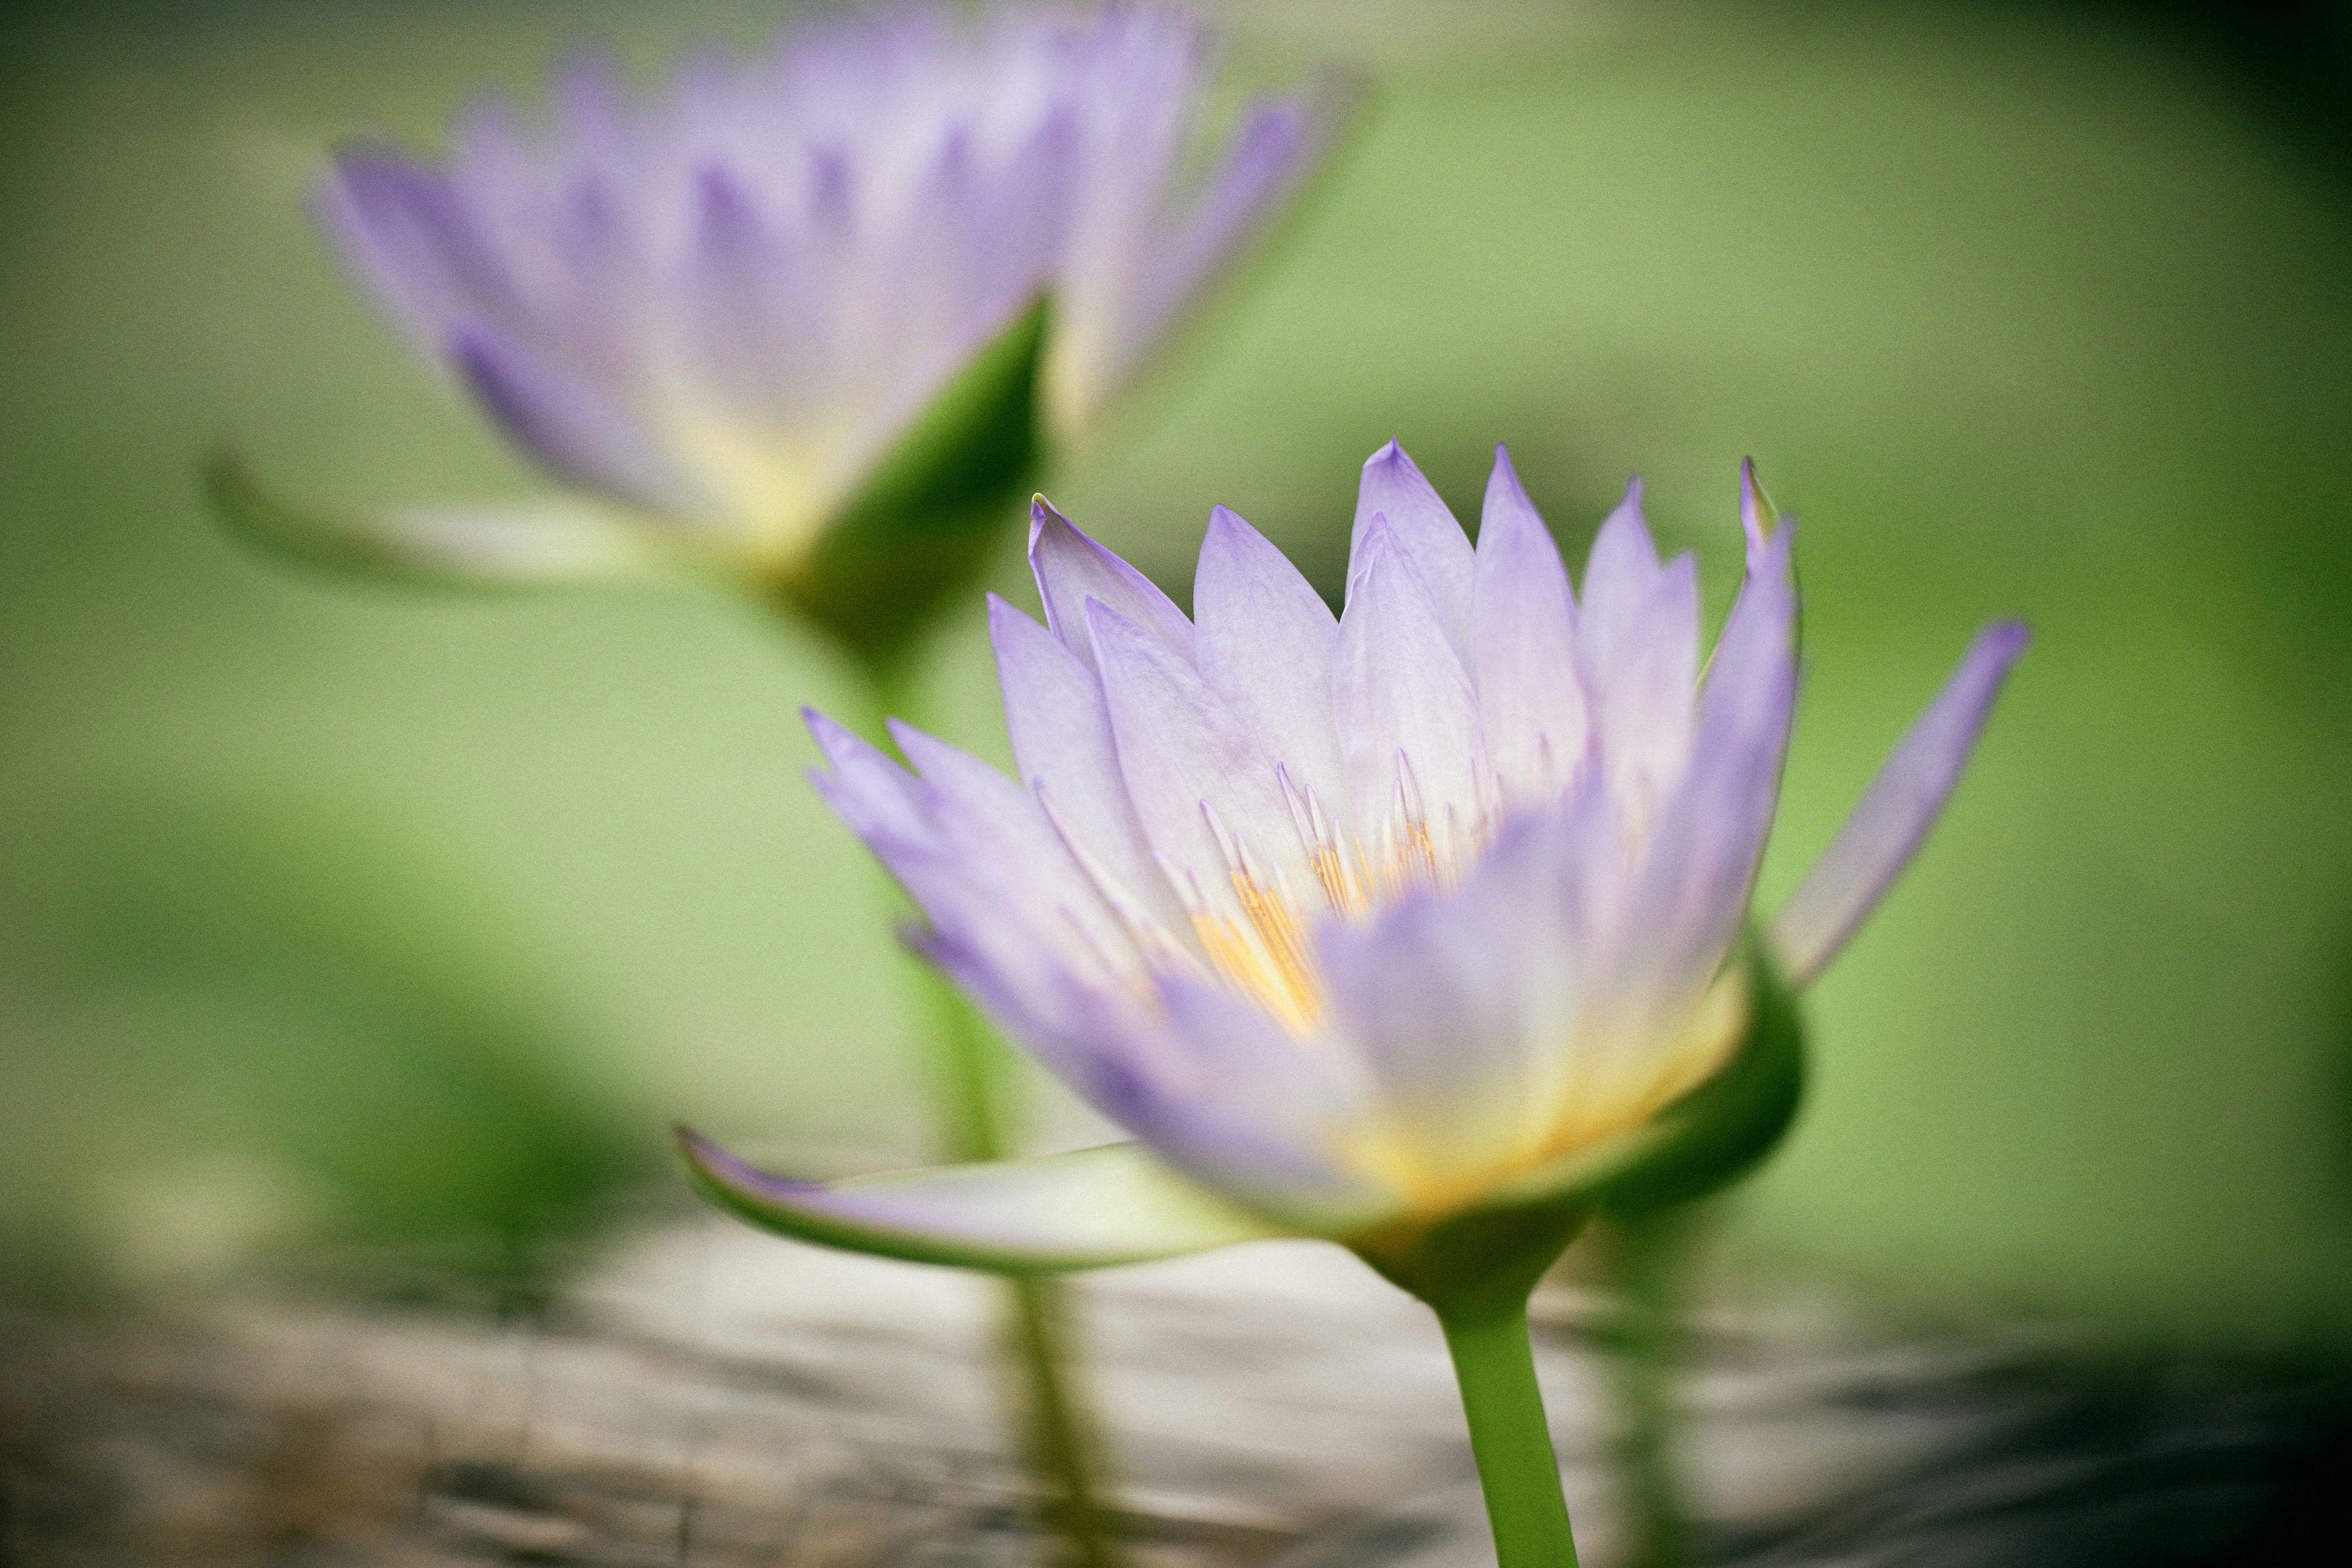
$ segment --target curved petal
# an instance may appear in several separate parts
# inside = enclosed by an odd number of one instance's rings
[[[1045,611],[1047,626],[1075,653],[1092,663],[1095,652],[1085,606],[1091,599],[1151,633],[1189,665],[1194,657],[1194,627],[1167,595],[1139,571],[1077,529],[1040,496],[1033,500],[1029,557]]]
[[[1163,1008],[1156,1040],[1125,1058],[1135,1069],[1102,1109],[1171,1163],[1216,1189],[1305,1233],[1339,1236],[1394,1211],[1396,1196],[1341,1163],[1335,1130],[1360,1120],[1369,1086],[1349,1058],[1331,1049],[1332,1041],[1290,1034],[1262,1008],[1221,985],[1170,975],[1157,987]]]
[[[203,485],[215,515],[236,536],[274,555],[350,574],[433,585],[479,588],[520,588],[646,574],[677,561],[659,549],[650,531],[624,514],[585,499],[544,497],[505,504],[309,510],[289,506],[262,489],[237,457],[223,453],[206,463]]]
[[[1266,753],[1331,807],[1344,798],[1344,773],[1333,719],[1331,681],[1339,635],[1338,622],[1328,605],[1282,552],[1236,514],[1221,506],[1214,509],[1201,550],[1194,590],[1198,665],[1202,679],[1252,730]]]
[[[667,520],[685,522],[711,515],[711,503],[699,486],[687,477],[637,417],[600,386],[558,359],[486,322],[474,321],[453,329],[447,346],[451,360],[487,411],[550,473]]]
[[[1486,755],[1508,800],[1520,805],[1554,796],[1572,783],[1587,752],[1591,727],[1583,686],[1576,669],[1573,603],[1568,574],[1557,545],[1521,486],[1504,448],[1499,447],[1486,495],[1475,553],[1472,658]]]
[[[1175,1173],[1139,1144],[1126,1143],[1022,1160],[949,1166],[829,1183],[796,1180],[756,1169],[691,1130],[680,1129],[677,1143],[697,1184],[709,1197],[756,1226],[824,1246],[907,1260],[1019,1275],[1083,1269],[1171,1257],[1285,1234]]]
[[[524,309],[507,269],[450,174],[382,144],[362,143],[339,150],[331,174],[316,191],[315,211],[329,237],[404,329],[427,351],[438,351],[442,335],[456,320],[486,315],[514,320]]]
[[[1705,984],[1738,935],[1775,810],[1794,710],[1797,681],[1794,639],[1796,601],[1792,563],[1793,528],[1784,525],[1772,535],[1731,610],[1700,697],[1689,768],[1658,826],[1631,920],[1643,945],[1634,990],[1674,999]]]
[[[2009,670],[2029,644],[2029,632],[2021,623],[2007,621],[1990,626],[1976,637],[1956,672],[1896,747],[1835,839],[1769,925],[1769,941],[1793,985],[1808,984],[1837,954],[1916,850],[1955,787]]]
[[[1621,609],[1615,595],[1604,593],[1588,599],[1584,632],[1584,652],[1601,761],[1612,786],[1637,822],[1654,822],[1656,813],[1690,759],[1696,713],[1692,698],[1698,674],[1697,584],[1695,558],[1685,552],[1651,574],[1636,599]]]
[[[1349,574],[1351,582],[1364,570],[1364,550],[1375,518],[1385,517],[1397,546],[1421,576],[1448,640],[1458,655],[1467,656],[1474,584],[1474,552],[1459,523],[1430,483],[1393,439],[1367,460],[1362,470],[1351,535]]]
[[[1415,1204],[1450,1201],[1452,1189],[1473,1190],[1495,1171],[1527,1156],[1557,1112],[1553,1082],[1574,1044],[1574,950],[1548,825],[1529,816],[1515,822],[1459,891],[1416,892],[1365,922],[1334,922],[1321,931],[1318,952],[1341,1056],[1362,1059],[1373,1084],[1373,1114],[1357,1118],[1345,1145],[1358,1164]]]
[[[1333,700],[1347,770],[1351,814],[1366,849],[1378,861],[1387,858],[1381,830],[1424,828],[1441,849],[1465,847],[1481,809],[1477,699],[1444,631],[1442,613],[1391,523],[1375,517],[1358,548],[1339,635]],[[1395,822],[1393,812],[1402,789],[1410,821]]]
[[[1633,618],[1662,566],[1643,512],[1643,483],[1636,475],[1597,532],[1588,556],[1579,602],[1580,637],[1588,677],[1595,674],[1602,661],[1599,656],[1628,637],[1627,623]]]
[[[1102,685],[1095,668],[1025,614],[992,594],[988,599],[990,629],[1012,749],[1024,780],[1109,899],[1139,900],[1150,918],[1171,931],[1182,931],[1185,921],[1165,886],[1126,790]]]
[[[1136,623],[1096,600],[1086,606],[1127,789],[1141,825],[1187,908],[1206,907],[1235,918],[1242,914],[1231,880],[1251,862],[1273,869],[1297,889],[1312,886],[1312,872],[1273,763],[1226,704],[1203,684],[1194,668]],[[1240,855],[1224,839],[1228,832],[1240,839]]]

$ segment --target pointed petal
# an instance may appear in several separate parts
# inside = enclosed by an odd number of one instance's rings
[[[1023,777],[1091,866],[1116,884],[1105,895],[1135,900],[1166,930],[1181,931],[1184,920],[1151,859],[1150,845],[1127,794],[1101,682],[1094,668],[1026,615],[992,594],[989,597],[990,624],[1011,743]]]
[[[646,526],[590,500],[547,497],[501,505],[305,510],[288,506],[263,490],[237,458],[224,453],[206,464],[203,477],[206,496],[219,520],[239,538],[273,554],[340,573],[438,586],[484,588],[519,588],[645,574],[671,564]]]
[[[965,752],[908,725],[893,721],[890,734],[929,790],[929,817],[941,842],[968,876],[994,888],[1003,916],[1019,918],[1066,965],[1085,968],[1092,957],[1108,954],[1133,962],[1109,905],[1081,868],[1032,792]]]
[[[1677,1007],[1712,979],[1745,923],[1753,881],[1776,809],[1796,694],[1793,529],[1784,525],[1772,535],[1727,618],[1699,701],[1689,767],[1654,836],[1629,929],[1642,933],[1643,951],[1634,964],[1636,992]]]
[[[1165,340],[1254,250],[1329,149],[1347,117],[1349,95],[1330,87],[1305,96],[1245,107],[1233,139],[1196,198],[1184,212],[1122,229],[1116,246],[1097,243],[1076,257],[1068,331],[1056,333],[1055,354],[1047,374],[1047,403],[1064,436],[1076,435],[1122,393]]]
[[[709,514],[709,502],[694,483],[683,475],[635,416],[585,377],[510,335],[478,321],[457,327],[450,333],[448,353],[486,409],[516,442],[554,476],[605,494],[659,518],[686,519]]]
[[[1393,439],[1369,458],[1363,468],[1351,536],[1349,575],[1351,582],[1361,573],[1366,538],[1375,517],[1385,516],[1397,545],[1420,575],[1449,642],[1458,653],[1467,657],[1474,583],[1474,559],[1471,544],[1449,509],[1398,444]]]
[[[926,786],[917,777],[876,747],[814,708],[803,708],[802,716],[827,766],[811,770],[811,782],[834,814],[870,846],[884,838],[928,845],[932,838]]]
[[[1580,637],[1590,674],[1595,671],[1594,655],[1624,640],[1623,622],[1633,619],[1649,594],[1660,567],[1658,552],[1643,514],[1643,483],[1638,475],[1631,479],[1620,503],[1612,510],[1597,532],[1588,558],[1579,601]]]
[[[1521,487],[1505,449],[1498,447],[1485,501],[1475,554],[1473,665],[1486,760],[1508,799],[1520,803],[1552,798],[1572,783],[1588,748],[1590,720],[1575,653],[1574,610],[1567,571],[1556,543]]]
[[[1649,574],[1641,597],[1611,592],[1588,599],[1580,626],[1582,663],[1590,687],[1599,753],[1612,786],[1635,821],[1650,821],[1684,771],[1690,755],[1698,663],[1698,597],[1695,558],[1686,552]]]
[[[1368,849],[1381,853],[1381,829],[1388,823],[1403,769],[1433,837],[1454,829],[1469,833],[1480,809],[1478,717],[1475,692],[1444,631],[1430,592],[1387,521],[1375,518],[1362,535],[1340,628],[1333,692],[1354,817]]]
[[[1078,530],[1040,496],[1033,500],[1029,557],[1045,610],[1047,626],[1074,652],[1091,662],[1093,651],[1085,607],[1091,598],[1150,632],[1189,664],[1194,656],[1194,627],[1167,595],[1135,568]]]
[[[1199,902],[1232,913],[1231,866],[1204,804],[1223,826],[1297,888],[1311,887],[1310,872],[1271,758],[1262,752],[1237,715],[1202,682],[1193,668],[1145,629],[1095,600],[1087,608],[1124,780],[1146,837],[1177,879],[1176,894],[1189,908]]]
[[[438,353],[443,335],[455,321],[483,316],[514,320],[523,309],[506,269],[449,174],[386,146],[362,143],[338,151],[332,174],[319,190],[314,203],[318,219],[344,258],[405,330],[430,353]]]
[[[1763,490],[1753,458],[1745,458],[1741,464],[1741,520],[1746,544],[1747,568],[1751,574],[1758,569],[1774,523],[1780,515]]]
[[[1770,923],[1770,942],[1792,984],[1809,984],[1841,950],[1919,847],[1956,785],[2007,674],[2028,646],[2029,631],[2018,622],[2000,622],[1979,633],[1954,675],[1898,744],[1832,845]]]
[[[1118,1144],[1030,1159],[944,1167],[829,1183],[795,1180],[758,1170],[691,1131],[680,1130],[677,1142],[697,1186],[711,1200],[756,1226],[824,1246],[908,1260],[1020,1275],[1090,1268],[1176,1256],[1283,1234],[1172,1172],[1139,1144]]]
[[[1345,779],[1332,713],[1331,680],[1339,634],[1337,617],[1290,562],[1246,521],[1223,507],[1213,510],[1200,555],[1194,592],[1199,669],[1204,682],[1228,703],[1256,737],[1262,749],[1325,802],[1334,805],[1344,798]]]

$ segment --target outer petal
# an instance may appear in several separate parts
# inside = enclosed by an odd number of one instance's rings
[[[1979,633],[1954,675],[1899,743],[1832,844],[1771,922],[1769,938],[1793,985],[1808,984],[1836,955],[1918,847],[1954,789],[2009,670],[2028,645],[2029,632],[2021,623],[2001,621]]]
[[[315,566],[425,584],[516,588],[644,574],[675,562],[644,524],[588,499],[542,498],[503,505],[341,510],[316,513],[289,507],[262,490],[238,459],[224,453],[207,464],[203,475],[206,495],[219,519],[239,537],[269,552]]]
[[[1339,637],[1338,621],[1326,604],[1286,557],[1238,515],[1220,506],[1214,510],[1202,547],[1193,593],[1201,677],[1254,731],[1263,750],[1332,808],[1344,799],[1345,779],[1333,719],[1331,681]]]
[[[825,761],[826,769],[811,769],[811,780],[831,810],[869,845],[881,838],[929,845],[933,839],[929,786],[875,746],[814,708],[803,708],[803,718]]]
[[[1444,630],[1441,611],[1390,524],[1376,517],[1364,531],[1357,551],[1335,667],[1334,698],[1355,821],[1369,850],[1381,854],[1380,830],[1391,818],[1403,767],[1409,765],[1415,801],[1434,836],[1447,832],[1449,810],[1459,831],[1468,831],[1480,810],[1478,717],[1475,692]]]
[[[1365,1181],[1338,1160],[1334,1130],[1360,1121],[1370,1088],[1352,1059],[1329,1048],[1332,1042],[1290,1036],[1260,1007],[1217,984],[1171,978],[1159,987],[1165,1012],[1160,1049],[1140,1055],[1159,1068],[1130,1081],[1122,1101],[1104,1108],[1172,1163],[1250,1206],[1314,1234],[1343,1234],[1384,1216],[1396,1207],[1393,1193]]]
[[[1505,450],[1498,447],[1485,500],[1475,557],[1472,660],[1486,758],[1509,800],[1521,803],[1553,797],[1571,782],[1580,768],[1590,740],[1590,717],[1575,655],[1574,612],[1569,576],[1556,544],[1519,483]]]
[[[448,346],[451,357],[480,401],[513,438],[557,477],[607,494],[658,518],[682,520],[710,515],[710,501],[678,468],[632,413],[598,386],[553,358],[487,324],[474,321],[453,330]]]
[[[1363,468],[1352,531],[1349,574],[1351,581],[1363,571],[1363,552],[1373,520],[1385,515],[1398,547],[1421,576],[1445,634],[1456,652],[1467,657],[1474,584],[1474,558],[1471,544],[1445,503],[1393,439],[1369,458]]]
[[[1066,962],[1083,964],[1090,955],[1118,954],[1123,936],[1106,900],[1042,810],[1036,796],[985,763],[927,733],[893,721],[891,735],[929,789],[931,819],[940,838],[971,872],[998,890],[1005,914],[1018,914],[1040,940],[1063,951]],[[1070,951],[1077,935],[1086,941],[1082,951]]]
[[[1167,595],[1135,568],[1078,530],[1040,496],[1033,501],[1029,557],[1045,607],[1048,627],[1074,652],[1091,661],[1094,652],[1085,608],[1089,599],[1097,601],[1150,632],[1189,664],[1194,656],[1193,626]]]
[[[1284,1234],[1279,1228],[1223,1201],[1180,1176],[1137,1144],[1118,1144],[1033,1159],[945,1167],[830,1183],[794,1180],[755,1169],[690,1130],[679,1130],[679,1149],[704,1194],[753,1224],[819,1244],[907,1260],[1019,1274],[1088,1268],[1165,1258]]]
[[[362,144],[338,153],[333,175],[318,192],[315,206],[320,221],[344,257],[420,345],[436,352],[447,327],[457,319],[488,315],[511,320],[522,308],[505,268],[448,175],[386,146]]]
[[[1643,947],[1633,967],[1654,1002],[1673,1007],[1706,984],[1738,937],[1775,810],[1794,707],[1796,600],[1791,561],[1793,530],[1784,524],[1769,542],[1727,621],[1702,694],[1688,773],[1658,826],[1630,921],[1631,939]]]

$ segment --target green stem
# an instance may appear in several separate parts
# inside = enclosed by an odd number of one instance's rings
[[[1609,1226],[1607,1257],[1618,1287],[1622,1314],[1608,1361],[1617,1404],[1618,1434],[1613,1458],[1634,1539],[1627,1568],[1684,1568],[1694,1560],[1688,1513],[1675,1468],[1675,1382],[1680,1356],[1677,1287],[1686,1250],[1686,1215],[1671,1209],[1615,1218]]]
[[[1031,1463],[1035,1475],[1058,1486],[1059,1496],[1046,1515],[1065,1538],[1072,1562],[1083,1568],[1113,1568],[1118,1560],[1094,1481],[1097,1446],[1083,1421],[1082,1403],[1070,1384],[1076,1367],[1070,1355],[1067,1319],[1070,1304],[1066,1285],[1056,1278],[1024,1277],[1007,1279],[1016,1362],[1026,1384]]]
[[[1016,1404],[1028,1460],[1040,1488],[1049,1498],[1046,1519],[1064,1537],[1068,1561],[1077,1568],[1114,1568],[1119,1559],[1111,1542],[1095,1478],[1099,1453],[1084,1410],[1083,1378],[1069,1350],[1067,1326],[1070,1306],[1066,1286],[1047,1278],[1008,1278],[1003,1281],[1006,1349],[1017,1374]],[[904,965],[927,1026],[935,1110],[946,1159],[960,1163],[1000,1159],[1011,1152],[1009,1090],[1013,1061],[974,1006],[933,967],[908,957]],[[902,665],[890,669],[865,668],[866,737],[890,751],[887,718],[914,716],[913,685]],[[908,912],[908,900],[886,877],[885,901],[894,921]]]
[[[1499,1568],[1576,1568],[1577,1557],[1559,1468],[1536,1377],[1525,1306],[1468,1321],[1440,1317],[1462,1395]]]

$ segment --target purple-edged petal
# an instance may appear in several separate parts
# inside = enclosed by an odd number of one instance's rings
[[[1529,1103],[1543,1055],[1559,1052],[1566,1042],[1535,1007],[1538,941],[1564,935],[1543,889],[1528,887],[1538,901],[1500,910],[1492,898],[1416,892],[1367,925],[1336,924],[1326,929],[1318,944],[1336,1029],[1365,1061],[1379,1090],[1368,1136],[1416,1149],[1418,1170],[1392,1170],[1391,1178],[1408,1185],[1463,1173],[1463,1168],[1504,1163],[1522,1150],[1538,1124],[1538,1108]],[[1498,862],[1480,867],[1479,877],[1491,881]]]
[[[685,519],[706,515],[709,502],[633,414],[582,374],[483,322],[456,328],[449,340],[450,355],[480,401],[513,438],[558,478],[624,499],[656,518]]]
[[[1643,515],[1643,482],[1637,475],[1630,479],[1623,496],[1597,531],[1587,560],[1579,603],[1580,637],[1591,673],[1596,651],[1620,644],[1628,636],[1626,626],[1646,599],[1661,568],[1659,556]]]
[[[1385,855],[1382,828],[1392,825],[1402,788],[1405,811],[1416,815],[1444,849],[1473,827],[1481,811],[1477,699],[1424,583],[1386,521],[1376,518],[1362,537],[1341,623],[1334,683],[1334,704],[1357,830],[1375,857]]]
[[[1161,982],[1164,1045],[1157,1069],[1131,1079],[1122,1102],[1104,1109],[1173,1164],[1251,1206],[1312,1233],[1339,1234],[1385,1219],[1396,1205],[1393,1194],[1361,1179],[1336,1159],[1333,1131],[1360,1116],[1368,1087],[1350,1061],[1328,1049],[1328,1042],[1293,1037],[1251,1002],[1214,984],[1176,977]]]
[[[1635,990],[1675,1006],[1710,980],[1744,925],[1757,868],[1774,815],[1794,709],[1796,595],[1791,563],[1793,529],[1783,525],[1769,541],[1726,623],[1701,695],[1688,771],[1658,826],[1629,921],[1643,949],[1630,969]]]
[[[1181,932],[1185,921],[1151,858],[1150,847],[1127,794],[1102,686],[1095,668],[1023,612],[991,594],[989,617],[1010,740],[1022,775],[1092,875],[1107,884],[1100,890],[1116,903],[1131,901],[1167,931]]]
[[[814,708],[803,708],[802,716],[826,764],[811,772],[811,779],[830,809],[869,844],[883,839],[928,844],[932,838],[928,792],[922,781],[876,747]]]
[[[1241,719],[1204,684],[1192,666],[1144,629],[1098,601],[1088,602],[1088,621],[1127,790],[1148,839],[1175,880],[1176,895],[1187,904],[1227,911],[1233,908],[1232,865],[1219,830],[1234,835],[1251,859],[1303,890],[1310,875],[1272,759],[1263,752]]]
[[[1113,917],[1111,902],[1087,876],[1033,794],[975,757],[913,727],[893,721],[890,734],[930,791],[930,816],[941,841],[971,876],[994,887],[1003,915],[1018,918],[1065,962],[1076,966],[1104,954],[1125,959],[1123,929]]]
[[[1074,267],[1074,283],[1046,369],[1045,404],[1060,433],[1074,436],[1119,396],[1160,342],[1181,329],[1185,320],[1249,254],[1331,147],[1349,109],[1347,94],[1328,87],[1301,96],[1250,107],[1241,116],[1240,128],[1202,189],[1181,213],[1160,213],[1153,224],[1138,223],[1096,239],[1086,260]]]
[[[1808,984],[1835,957],[1917,849],[1957,784],[2007,674],[2027,647],[2030,634],[2021,623],[2001,621],[1979,633],[1948,683],[1895,748],[1832,844],[1769,924],[1769,940],[1792,985]]]
[[[1225,1202],[1167,1167],[1139,1144],[1120,1144],[1024,1160],[949,1166],[829,1183],[798,1180],[759,1170],[690,1131],[680,1130],[679,1147],[698,1184],[709,1197],[754,1225],[822,1245],[899,1259],[1016,1274],[1083,1269],[1176,1256],[1283,1234],[1279,1228]]]
[[[1393,439],[1365,462],[1351,533],[1350,583],[1363,572],[1363,553],[1374,518],[1385,517],[1396,544],[1420,575],[1447,637],[1457,653],[1467,656],[1475,572],[1473,550],[1457,520],[1401,447]]]
[[[1339,636],[1338,618],[1286,557],[1238,515],[1220,506],[1213,510],[1202,548],[1194,588],[1197,661],[1202,680],[1228,703],[1256,737],[1262,750],[1332,810],[1344,799],[1345,779],[1333,718],[1331,681]]]
[[[1637,820],[1648,821],[1685,769],[1690,755],[1698,656],[1698,595],[1695,559],[1685,553],[1647,575],[1646,591],[1638,598],[1610,594],[1588,597],[1580,626],[1582,658],[1601,763],[1620,799]]]
[[[1047,626],[1073,652],[1091,661],[1094,653],[1085,608],[1089,600],[1097,601],[1150,632],[1189,664],[1194,654],[1194,632],[1192,624],[1163,591],[1130,565],[1075,527],[1040,496],[1033,501],[1029,558],[1045,610]]]
[[[316,210],[331,240],[420,344],[436,352],[446,329],[457,320],[477,317],[513,319],[522,307],[506,269],[449,174],[383,146],[360,145],[337,153],[333,176],[317,192]]]
[[[1472,663],[1487,764],[1500,782],[1506,799],[1516,804],[1551,798],[1574,780],[1587,753],[1591,727],[1585,694],[1576,668],[1573,603],[1567,571],[1556,543],[1527,496],[1503,448],[1498,447],[1485,500],[1475,556]]]

